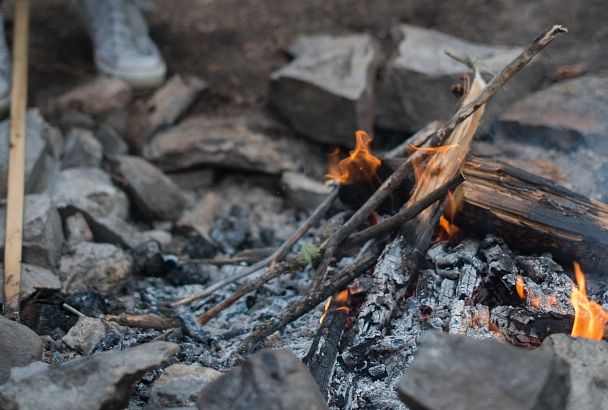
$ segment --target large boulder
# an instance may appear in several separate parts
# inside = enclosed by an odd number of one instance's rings
[[[334,37],[328,36],[318,36],[301,40],[290,49],[296,55],[293,61],[271,74],[270,93],[270,104],[283,115],[298,133],[324,143],[347,145],[352,144],[354,130],[361,129],[371,132],[373,128],[374,116],[374,93],[375,79],[380,60],[380,52],[377,43],[369,34],[355,34]]]
[[[393,60],[389,62],[387,71],[378,91],[376,117],[376,125],[381,128],[396,131],[413,132],[423,127],[431,121],[449,118],[457,109],[458,99],[451,93],[451,86],[459,81],[459,76],[470,71],[467,66],[447,55],[446,51],[460,58],[469,58],[479,64],[483,71],[494,74],[498,72],[523,50],[518,47],[491,45],[475,43],[433,30],[406,24],[402,24],[393,30],[393,37],[399,42],[397,52]],[[540,64],[532,63],[509,82],[507,87],[499,91],[488,105],[484,117],[483,126],[487,129],[502,110],[511,102],[537,87],[543,70]]]
[[[6,381],[9,377],[11,368],[25,366],[34,361],[41,359],[42,353],[42,341],[36,333],[27,327],[7,319],[0,315],[0,385]]]
[[[397,390],[401,398],[410,409],[417,410],[438,410],[442,409],[465,410],[484,410],[490,408],[500,410],[524,409],[535,410],[562,410],[566,408],[566,401],[570,388],[569,366],[561,359],[546,352],[537,352],[515,347],[505,343],[488,340],[476,340],[466,336],[456,336],[439,333],[427,333],[408,371],[398,382]]]
[[[156,341],[120,351],[108,351],[67,362],[58,367],[53,368],[35,363],[24,369],[0,387],[0,402],[3,408],[14,410],[42,409],[53,410],[115,410],[127,408],[130,389],[133,383],[143,376],[144,372],[158,367],[172,355],[179,351],[178,345],[174,343]]]
[[[196,402],[199,409],[214,410],[242,409],[257,410],[275,409],[280,410],[317,410],[328,409],[326,402],[311,374],[301,361],[286,350],[264,350],[251,357],[247,362],[208,384],[200,391]]]

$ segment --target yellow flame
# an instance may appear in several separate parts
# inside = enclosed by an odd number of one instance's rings
[[[605,325],[608,321],[608,313],[597,303],[588,299],[586,288],[585,277],[579,264],[575,260],[573,263],[577,286],[573,284],[572,294],[570,299],[575,311],[575,318],[572,330],[571,335],[575,337],[582,337],[595,340],[600,340],[603,338]]]

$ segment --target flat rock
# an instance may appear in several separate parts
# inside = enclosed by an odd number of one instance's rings
[[[81,316],[75,324],[62,339],[63,343],[69,347],[86,355],[90,354],[94,346],[98,342],[106,335],[107,331],[105,324],[101,319],[84,316]]]
[[[507,138],[530,144],[540,145],[546,148],[553,148],[565,151],[571,151],[583,147],[588,147],[600,154],[604,155],[608,154],[608,141],[606,137],[608,133],[608,76],[592,75],[587,75],[578,78],[558,83],[519,100],[509,107],[507,111],[501,116],[498,124],[500,133]]]
[[[284,116],[298,133],[320,142],[347,145],[352,144],[353,133],[357,128],[372,132],[374,119],[374,91],[375,79],[380,60],[380,52],[377,43],[369,34],[354,34],[334,37],[323,36],[307,40],[300,40],[297,45],[290,47],[297,57],[288,64],[271,74],[269,103]]]
[[[48,194],[31,194],[25,196],[24,213],[23,248],[23,261],[29,263],[47,267],[55,267],[64,242],[63,230],[60,216],[51,198]],[[6,206],[0,206],[0,251],[3,255],[4,249],[6,216]]]
[[[92,233],[85,218],[82,213],[77,212],[65,218],[65,223],[66,233],[68,245],[73,246],[81,242],[92,242],[94,238]]]
[[[331,188],[320,182],[300,173],[292,172],[284,172],[281,178],[281,186],[290,204],[295,207],[304,210],[308,210],[316,208],[326,197],[331,192]]]
[[[123,220],[128,216],[129,204],[126,194],[112,184],[110,177],[99,168],[72,168],[64,170],[55,178],[49,189],[50,194],[58,208],[73,207],[95,218],[101,218],[111,216],[115,216]]]
[[[103,148],[101,143],[96,139],[91,131],[81,128],[73,128],[67,134],[62,156],[62,168],[85,167],[100,167],[103,155]]]
[[[195,76],[183,76],[176,74],[167,81],[162,87],[157,90],[147,102],[149,125],[149,133],[151,134],[161,128],[174,124],[177,120],[190,106],[196,99],[201,92],[207,88],[206,82]]]
[[[470,71],[466,66],[448,56],[445,51],[462,58],[470,58],[480,62],[484,72],[497,73],[523,50],[518,47],[478,44],[430,29],[404,24],[393,29],[393,38],[399,42],[397,52],[393,60],[389,63],[385,77],[379,88],[377,100],[376,125],[383,129],[412,132],[417,131],[431,121],[449,118],[457,109],[458,99],[451,93],[451,86],[458,82],[460,75]],[[501,112],[512,102],[539,86],[543,69],[539,63],[532,63],[510,80],[507,87],[500,90],[488,105],[484,117],[483,126],[487,129]]]
[[[239,117],[213,116],[203,115],[189,118],[172,128],[158,133],[152,141],[144,147],[144,157],[158,166],[165,171],[174,171],[200,167],[231,168],[241,170],[262,172],[272,174],[278,174],[283,171],[293,169],[295,161],[288,155],[289,149],[289,141],[270,137],[260,132],[252,130]]]
[[[25,366],[34,361],[41,359],[42,353],[42,341],[36,333],[27,327],[13,321],[7,319],[0,315],[0,384],[4,383],[8,378],[10,374],[11,368]]]
[[[50,108],[52,113],[58,113],[70,110],[78,110],[95,117],[112,110],[119,110],[124,108],[132,98],[132,91],[126,83],[116,78],[103,76],[99,76],[91,80],[86,82],[68,91],[57,98]]]
[[[43,267],[24,263],[22,266],[20,289],[21,287],[21,299],[24,300],[40,289],[53,289],[57,290],[61,289],[61,281],[57,274],[51,270]]]
[[[65,277],[64,291],[76,292],[88,290],[92,288],[103,291],[127,278],[132,271],[133,261],[130,255],[114,245],[102,243],[81,242],[72,248],[60,258],[59,272]]]
[[[197,395],[200,391],[202,387],[221,376],[221,373],[216,370],[194,363],[189,365],[183,364],[175,364],[168,367],[164,370],[162,374],[154,383],[151,389],[150,401],[146,409],[156,409],[176,407],[194,407]]]
[[[326,402],[310,373],[300,360],[285,350],[264,350],[252,356],[247,362],[208,384],[200,391],[196,402],[199,409],[212,410],[216,409],[221,410],[246,408],[250,410],[274,409],[279,410],[305,410],[328,409]]]
[[[526,350],[503,343],[489,340],[477,340],[467,337],[428,332],[413,361],[412,365],[397,384],[397,391],[407,406],[413,410],[430,410],[449,409],[456,410],[495,409],[499,410],[528,409],[533,410],[566,409],[566,401],[570,388],[569,366],[562,360],[548,353]]]
[[[117,156],[112,158],[112,172],[119,176],[133,204],[139,215],[145,218],[169,220],[176,220],[180,215],[184,207],[184,198],[176,184],[160,170],[144,159],[133,156]]]
[[[29,372],[24,372],[18,381],[12,378],[4,385],[0,386],[0,402],[9,409],[22,410],[33,409],[64,410],[116,410],[126,408],[131,387],[146,371],[158,367],[172,355],[179,351],[178,344],[156,341],[120,351],[108,351],[70,361],[55,368],[38,366]]]
[[[212,185],[215,177],[215,173],[214,169],[200,168],[198,169],[189,170],[178,172],[173,172],[167,174],[180,189],[186,191],[192,191],[204,189]]]
[[[60,168],[56,159],[58,156],[62,139],[61,133],[46,123],[37,109],[30,109],[27,113],[27,120],[25,154],[25,193],[40,193],[46,186],[51,176]],[[5,198],[6,194],[8,175],[9,137],[9,119],[0,122],[0,198]]]
[[[608,402],[608,377],[606,370],[608,363],[608,346],[605,341],[595,341],[582,338],[573,338],[563,334],[553,334],[546,338],[540,348],[538,352],[549,352],[566,361],[570,367],[571,390],[567,402],[566,410],[592,410],[604,408]]]

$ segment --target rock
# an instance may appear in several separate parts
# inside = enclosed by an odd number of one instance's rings
[[[288,155],[289,149],[289,141],[270,137],[264,134],[251,130],[239,117],[202,115],[186,119],[178,125],[165,131],[159,132],[153,140],[144,147],[144,157],[154,163],[165,171],[174,171],[200,167],[209,167],[230,168],[247,171],[254,171],[272,174],[278,174],[285,170],[293,169],[295,161]]]
[[[94,135],[97,140],[101,143],[104,155],[125,155],[129,153],[129,148],[127,144],[118,134],[112,127],[101,124],[99,127],[94,130]]]
[[[353,133],[357,128],[372,132],[374,120],[374,86],[377,69],[380,61],[380,53],[378,45],[369,34],[354,34],[328,38],[318,41],[300,41],[299,45],[291,48],[297,53],[294,60],[271,75],[269,103],[286,118],[297,132],[320,142],[347,145],[352,144]]]
[[[194,407],[194,403],[198,394],[203,386],[221,376],[221,373],[216,370],[196,364],[189,365],[181,364],[175,364],[168,367],[164,370],[162,374],[154,383],[151,389],[149,408],[186,407]]]
[[[93,241],[93,234],[90,229],[85,218],[82,213],[77,212],[65,218],[65,225],[67,232],[68,245],[73,246],[81,242],[89,242]]]
[[[215,175],[215,171],[212,169],[200,168],[186,171],[168,173],[167,176],[172,179],[175,184],[182,190],[187,191],[193,191],[207,188],[212,185]]]
[[[208,384],[201,390],[196,401],[198,408],[208,410],[221,410],[246,408],[250,410],[266,409],[287,410],[303,410],[328,409],[326,402],[310,373],[300,360],[285,350],[263,350],[252,356],[247,362]]]
[[[11,368],[25,366],[33,361],[40,360],[42,356],[42,341],[36,333],[27,327],[7,319],[0,315],[0,385],[6,381],[10,374]]]
[[[80,128],[73,128],[67,135],[62,158],[62,168],[85,167],[100,167],[103,155],[103,148],[100,142],[96,139],[91,131]]]
[[[201,79],[195,76],[182,76],[176,74],[154,93],[147,103],[148,112],[149,130],[150,135],[159,129],[173,124],[192,104],[201,92],[207,88],[207,84]]]
[[[25,193],[35,193],[43,191],[51,177],[59,167],[56,159],[59,154],[62,138],[58,131],[46,123],[37,109],[30,109],[27,113],[27,120],[25,154]],[[0,198],[5,198],[6,194],[8,175],[9,137],[9,119],[0,122]]]
[[[608,133],[608,76],[592,75],[588,75],[575,79],[558,83],[548,88],[532,94],[516,102],[499,118],[499,131],[504,137],[528,144],[540,145],[545,148],[553,148],[565,151],[572,151],[584,146],[591,148],[600,154],[604,155],[608,154],[608,142],[605,137]]]
[[[120,351],[108,351],[70,361],[55,368],[46,368],[38,366],[38,371],[31,371],[18,381],[12,379],[0,388],[0,401],[6,408],[20,410],[40,408],[50,410],[110,410],[123,409],[127,407],[131,385],[147,371],[158,367],[172,355],[179,351],[178,345],[174,343],[156,341]]]
[[[222,205],[222,198],[217,194],[213,192],[208,192],[202,196],[192,209],[185,212],[176,224],[176,228],[183,233],[189,234],[196,232],[210,241],[210,232],[215,220],[217,211]]]
[[[109,176],[101,170],[96,168],[71,168],[62,171],[54,180],[49,191],[52,198],[61,212],[62,208],[72,207],[94,218],[113,216],[124,220],[128,215],[129,205],[127,197],[124,192],[113,185]]]
[[[25,196],[23,234],[23,261],[29,263],[47,267],[55,267],[64,242],[64,236],[60,217],[50,196],[46,194],[31,194]],[[0,253],[4,254],[5,229],[6,221],[6,206],[0,206]]]
[[[85,316],[81,316],[78,321],[61,340],[69,347],[86,355],[91,354],[93,347],[106,335],[107,331],[105,324],[100,318],[93,318]]]
[[[70,110],[79,110],[95,117],[112,110],[119,110],[124,109],[132,97],[132,91],[126,83],[114,77],[109,77],[99,76],[70,90],[57,98],[50,108],[52,113],[58,113]]]
[[[398,382],[397,390],[401,398],[410,409],[417,410],[451,409],[456,410],[494,409],[498,410],[527,409],[565,409],[565,404],[570,388],[570,382],[568,366],[564,361],[547,353],[526,350],[503,343],[489,340],[477,340],[467,337],[428,332],[408,371]]]
[[[281,178],[281,187],[285,193],[287,199],[292,206],[304,210],[310,210],[316,208],[325,198],[331,192],[331,188],[320,182],[312,179],[303,174],[294,172],[284,172]]]
[[[52,289],[57,290],[61,289],[61,282],[58,276],[52,271],[46,268],[39,266],[27,264],[22,264],[21,281],[21,300],[25,300],[34,293],[37,289]]]
[[[110,244],[100,243],[81,242],[72,248],[60,258],[60,272],[65,278],[64,291],[68,291],[72,292],[83,291],[93,288],[103,292],[113,285],[125,279],[132,272],[133,262],[131,256],[115,246]]]
[[[153,240],[164,246],[170,245],[173,240],[173,235],[170,233],[163,230],[149,230],[142,233],[143,238],[147,241]]]
[[[516,56],[521,52],[522,48],[474,43],[430,29],[403,24],[393,30],[393,37],[399,42],[396,56],[388,65],[387,73],[379,88],[377,100],[376,125],[381,128],[395,131],[414,132],[423,127],[431,121],[449,118],[456,110],[458,101],[451,92],[451,86],[458,82],[460,75],[470,71],[467,67],[448,56],[445,50],[458,57],[469,58],[481,62],[484,72],[497,73]],[[509,104],[537,87],[542,75],[542,66],[538,63],[532,63],[510,80],[508,86],[500,90],[487,106],[483,123],[485,129],[492,125],[495,119]]]
[[[603,408],[608,401],[608,376],[605,371],[608,364],[608,345],[603,341],[595,341],[582,338],[573,338],[563,334],[552,334],[544,340],[538,352],[549,352],[566,361],[570,367],[571,390],[567,402],[566,410],[593,410]]]
[[[125,184],[125,188],[130,197],[132,203],[140,216],[147,218],[169,220],[176,220],[180,215],[184,207],[184,199],[179,189],[175,183],[152,164],[141,158],[133,156],[117,156],[112,158],[112,172],[120,177],[121,182]]]

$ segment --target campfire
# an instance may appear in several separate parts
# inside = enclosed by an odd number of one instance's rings
[[[498,158],[493,126],[503,114],[502,127],[519,132],[510,107],[520,105],[526,119],[527,101],[511,96],[508,105],[492,105],[550,44],[567,30],[556,24],[522,48],[475,44],[419,27],[402,24],[393,52],[385,55],[369,35],[304,37],[288,50],[294,60],[271,74],[268,101],[274,112],[232,115],[189,114],[206,84],[198,78],[177,76],[146,98],[110,78],[100,78],[64,94],[42,111],[28,112],[28,128],[39,129],[39,158],[27,167],[28,190],[25,200],[22,282],[5,273],[5,307],[19,323],[1,318],[0,330],[11,336],[10,348],[19,350],[7,367],[0,361],[0,402],[18,410],[50,403],[56,408],[141,408],[422,409],[557,409],[592,408],[608,397],[604,365],[607,361],[608,283],[600,276],[608,264],[608,204],[573,191],[554,164],[530,160],[530,169]],[[580,64],[553,69],[556,88],[585,74]],[[110,127],[122,121],[127,143]],[[396,95],[402,85],[430,87]],[[433,109],[442,104],[449,108],[442,121]],[[515,151],[513,140],[503,149]],[[0,359],[5,345],[0,338]]]

